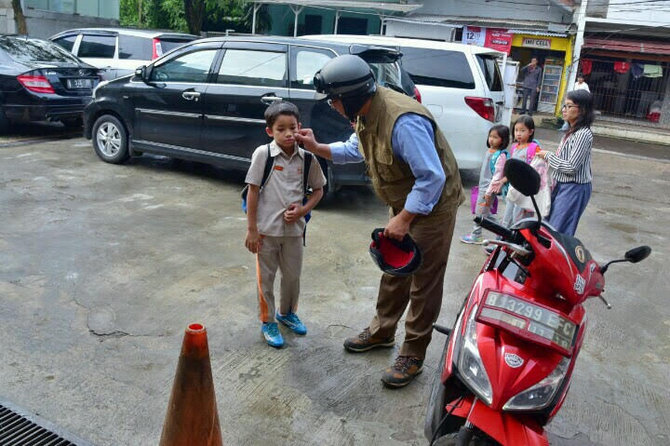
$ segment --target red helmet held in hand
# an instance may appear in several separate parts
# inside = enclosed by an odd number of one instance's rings
[[[422,260],[421,251],[409,234],[406,234],[402,241],[385,237],[383,228],[375,228],[371,235],[372,241],[369,248],[370,254],[373,259],[384,273],[400,277],[412,275],[421,266]]]

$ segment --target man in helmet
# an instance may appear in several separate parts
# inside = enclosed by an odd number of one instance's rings
[[[344,347],[351,352],[362,352],[381,347],[393,347],[397,323],[408,306],[405,340],[393,365],[384,371],[381,379],[388,387],[402,387],[408,384],[421,372],[426,350],[432,336],[432,326],[439,314],[443,292],[443,280],[458,206],[464,199],[457,163],[446,140],[429,111],[412,98],[375,84],[374,76],[368,64],[357,56],[346,55],[333,58],[315,75],[314,82],[317,92],[325,95],[332,107],[355,124],[355,132],[348,141],[325,144],[317,142],[311,129],[302,129],[295,138],[308,150],[335,163],[358,162],[365,160],[376,193],[390,208],[390,218],[384,230],[384,236],[400,240],[409,233],[421,251],[424,262],[414,274],[403,278],[383,273],[380,284],[376,312],[369,326],[357,336],[345,340]]]

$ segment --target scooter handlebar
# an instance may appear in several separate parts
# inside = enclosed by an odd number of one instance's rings
[[[497,234],[504,239],[511,240],[515,237],[514,236],[513,232],[507,228],[499,224],[494,221],[487,218],[483,218],[480,216],[476,216],[474,220],[476,224],[477,224],[488,230]]]

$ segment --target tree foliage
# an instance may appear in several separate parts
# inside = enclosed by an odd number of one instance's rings
[[[166,29],[197,34],[203,31],[214,31],[223,32],[231,29],[238,33],[251,33],[253,14],[253,3],[249,3],[242,0],[120,0],[120,20],[122,26],[133,26],[141,28]],[[270,29],[271,21],[266,4],[258,10],[256,20],[256,32],[262,32]]]

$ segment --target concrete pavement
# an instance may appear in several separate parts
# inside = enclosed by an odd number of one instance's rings
[[[156,444],[159,439],[184,330],[188,323],[201,322],[208,328],[211,359],[224,443],[231,445],[424,445],[422,430],[426,398],[444,340],[438,333],[428,349],[424,373],[410,387],[396,391],[384,390],[379,380],[381,371],[393,360],[393,349],[352,356],[343,351],[342,340],[366,326],[373,312],[379,275],[367,252],[370,230],[386,222],[386,211],[369,190],[347,189],[315,210],[307,234],[300,313],[310,332],[305,338],[286,334],[287,347],[277,352],[262,343],[257,315],[253,256],[244,249],[245,219],[238,205],[243,175],[196,164],[151,158],[136,159],[121,167],[99,162],[88,141],[78,139],[0,148],[0,297],[0,395],[99,446]],[[565,406],[548,428],[554,445],[664,445],[670,443],[670,312],[668,302],[667,268],[670,207],[668,163],[598,152],[594,153],[594,194],[577,233],[597,260],[618,257],[629,248],[645,243],[655,249],[650,258],[638,265],[612,265],[607,275],[606,296],[615,307],[609,311],[596,299],[586,304],[590,325]],[[440,323],[449,326],[484,260],[483,250],[454,241],[448,267]],[[472,222],[467,203],[460,209],[455,236],[468,232]],[[403,337],[402,321],[397,338]]]

